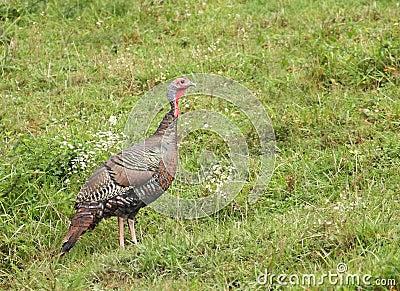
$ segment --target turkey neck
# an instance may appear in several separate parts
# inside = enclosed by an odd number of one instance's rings
[[[163,137],[163,140],[166,139],[165,142],[171,141],[176,143],[177,123],[177,117],[174,117],[174,115],[176,108],[175,102],[170,102],[171,109],[170,110],[164,117],[160,124],[159,125],[154,135],[161,136]]]
[[[155,135],[156,139],[160,141],[160,152],[165,169],[168,174],[173,177],[175,176],[178,158],[177,139],[177,123],[178,119],[175,115],[175,102],[170,102],[171,106],[171,110],[165,115],[158,128],[154,135]]]

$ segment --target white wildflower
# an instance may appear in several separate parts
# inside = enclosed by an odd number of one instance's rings
[[[109,120],[108,120],[111,125],[114,126],[117,124],[117,117],[113,115],[112,114],[109,118]]]

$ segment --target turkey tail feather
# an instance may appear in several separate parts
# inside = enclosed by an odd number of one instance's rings
[[[85,202],[79,204],[77,212],[73,218],[68,231],[63,241],[61,252],[61,256],[62,255],[69,251],[75,244],[80,236],[84,234],[87,230],[91,230],[95,228],[98,224],[102,218],[102,208],[99,202],[94,203]]]

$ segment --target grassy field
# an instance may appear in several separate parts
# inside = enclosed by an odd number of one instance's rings
[[[265,289],[262,273],[294,275],[338,273],[337,264],[346,263],[348,274],[371,275],[370,286],[360,282],[357,286],[370,290],[400,290],[400,200],[399,196],[400,140],[400,7],[398,1],[309,1],[305,0],[283,1],[131,1],[45,0],[31,1],[1,0],[0,11],[0,226],[0,289],[48,289],[223,290],[244,290]],[[263,104],[273,123],[276,137],[276,161],[274,175],[257,204],[248,204],[247,197],[255,178],[251,174],[244,189],[228,207],[210,217],[194,220],[177,219],[164,216],[149,208],[139,212],[137,226],[139,245],[129,243],[125,251],[119,249],[116,219],[103,220],[95,231],[85,234],[67,256],[60,260],[58,254],[72,215],[75,195],[96,166],[121,148],[122,132],[131,110],[139,99],[148,89],[171,78],[192,73],[212,73],[236,80],[251,90]],[[203,148],[222,149],[221,140],[202,132],[189,135],[179,155],[190,170],[198,167],[197,154]],[[224,106],[209,99],[187,99],[183,100],[182,115],[201,108],[224,112]],[[240,120],[240,108],[237,118],[255,161],[258,147],[251,123]],[[185,187],[176,182],[169,192],[190,196],[202,187]],[[384,286],[377,286],[375,279],[386,279]],[[341,286],[350,290],[356,288],[353,284]],[[324,287],[333,286],[326,279]]]

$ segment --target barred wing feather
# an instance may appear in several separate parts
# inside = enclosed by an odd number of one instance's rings
[[[139,187],[148,182],[151,178],[159,169],[162,159],[160,147],[156,144],[148,144],[140,143],[129,148],[113,156],[94,172],[81,189],[77,196],[77,203],[84,201],[102,201],[110,199],[123,193],[129,188],[134,188]]]

